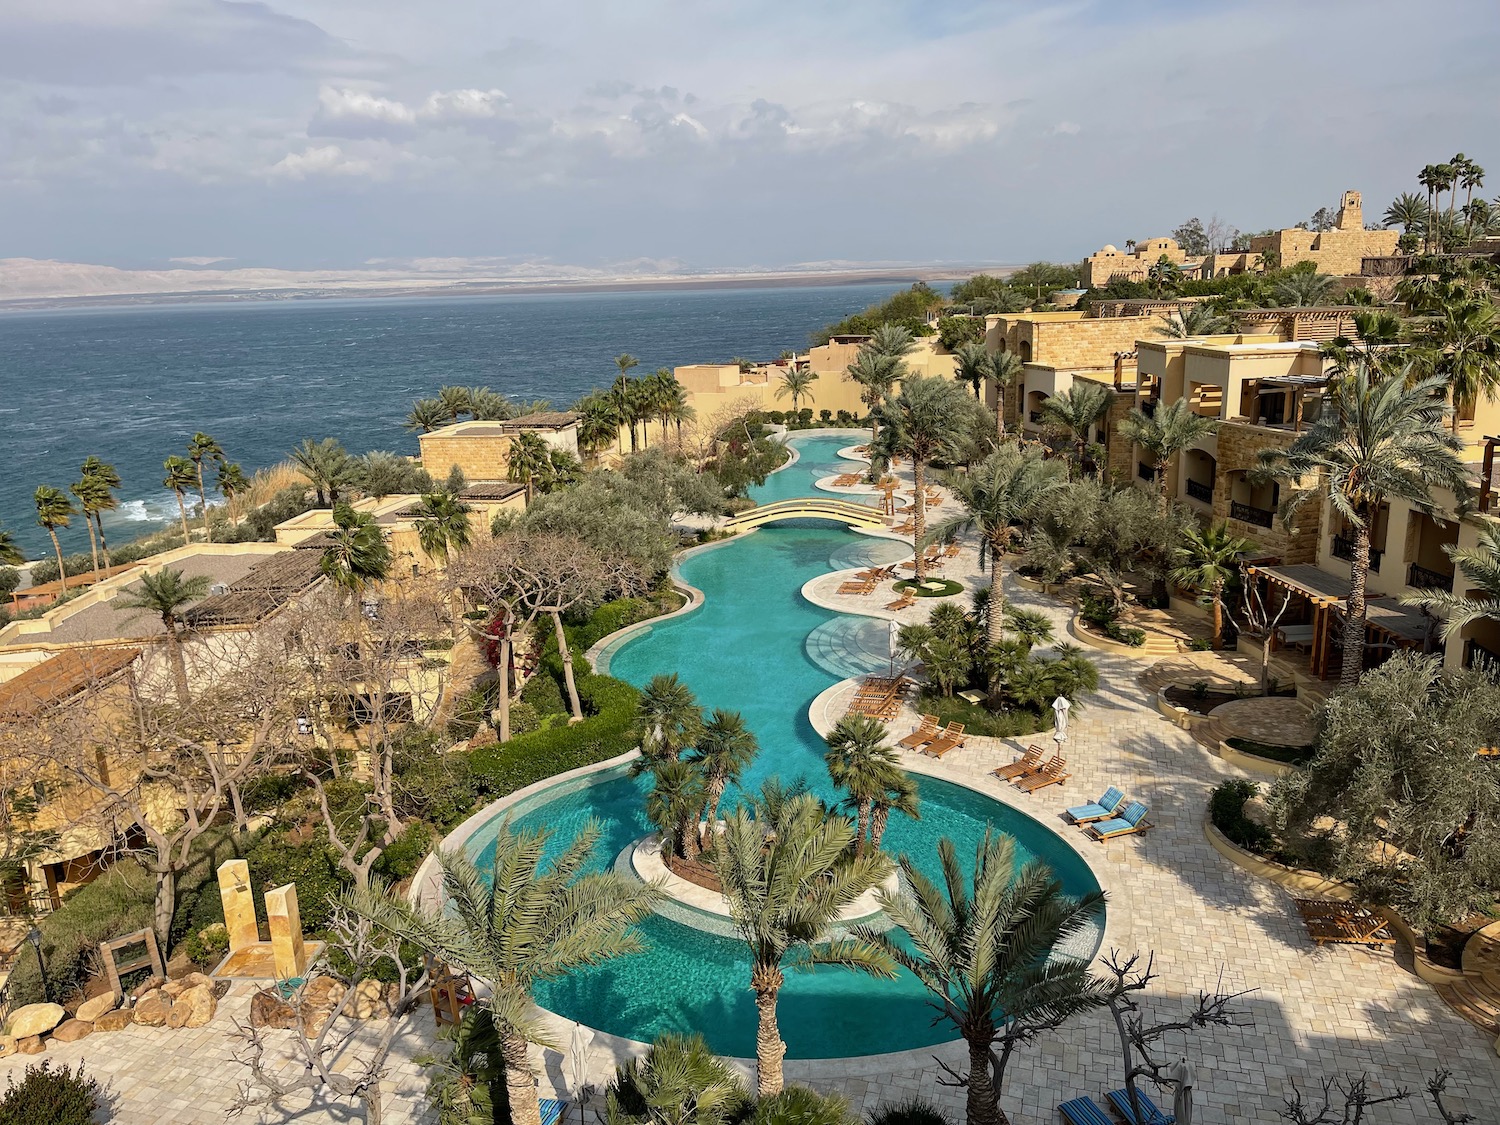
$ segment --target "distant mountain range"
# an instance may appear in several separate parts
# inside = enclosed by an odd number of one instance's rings
[[[71,304],[122,304],[193,300],[257,300],[332,297],[618,289],[826,284],[865,281],[956,280],[980,271],[1005,272],[1010,268],[993,264],[816,262],[770,269],[689,270],[679,263],[644,260],[589,267],[498,259],[439,259],[379,260],[357,269],[297,270],[260,267],[223,268],[224,259],[173,259],[205,264],[194,268],[124,269],[102,265],[24,258],[0,259],[0,307],[46,307]]]

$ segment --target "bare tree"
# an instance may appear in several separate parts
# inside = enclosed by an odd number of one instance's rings
[[[1377,1097],[1371,1092],[1366,1075],[1320,1079],[1316,1105],[1311,1104],[1295,1082],[1291,1081],[1292,1095],[1286,1098],[1279,1116],[1293,1125],[1361,1125],[1369,1108],[1384,1104],[1404,1101],[1415,1096],[1415,1092],[1407,1086],[1398,1087],[1392,1094]],[[1425,1090],[1445,1125],[1468,1125],[1476,1120],[1473,1115],[1452,1110],[1445,1104],[1444,1095],[1452,1072],[1439,1068],[1427,1082]]]
[[[430,983],[427,969],[414,975],[400,955],[400,940],[353,909],[360,897],[383,894],[384,888],[377,886],[367,892],[351,891],[336,905],[329,923],[326,949],[289,1002],[297,1014],[296,1028],[290,1032],[291,1045],[301,1069],[292,1077],[286,1077],[273,1055],[265,1029],[235,1023],[245,1044],[234,1054],[237,1061],[249,1068],[250,1078],[241,1083],[230,1116],[265,1106],[278,1106],[286,1098],[304,1094],[315,1099],[347,1099],[360,1103],[367,1125],[381,1125],[384,1107],[380,1085],[396,1035],[427,992]],[[355,1018],[359,982],[375,978],[380,971],[395,974],[395,984],[385,998],[391,1014],[364,1020]],[[326,986],[317,985],[318,977],[331,978],[342,990],[332,1009],[315,1007],[312,997],[331,995]]]
[[[1269,667],[1272,639],[1292,601],[1289,596],[1283,595],[1279,605],[1272,611],[1266,596],[1266,588],[1241,565],[1241,603],[1237,614],[1225,601],[1224,610],[1238,631],[1261,641],[1260,686],[1262,695],[1270,694]]]

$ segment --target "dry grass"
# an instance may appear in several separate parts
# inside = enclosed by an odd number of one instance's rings
[[[308,482],[292,461],[284,461],[258,470],[251,476],[249,488],[237,500],[237,508],[242,512],[247,512],[268,502],[281,490],[294,486],[306,486]]]

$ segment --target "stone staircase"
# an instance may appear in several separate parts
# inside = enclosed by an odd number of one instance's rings
[[[1491,924],[1472,936],[1465,945],[1462,958],[1463,979],[1450,984],[1436,986],[1437,993],[1454,1011],[1497,1040],[1496,1047],[1500,1051],[1500,921]]]

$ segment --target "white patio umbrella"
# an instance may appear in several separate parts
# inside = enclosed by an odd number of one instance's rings
[[[584,1117],[584,1102],[592,1090],[588,1083],[588,1068],[587,1051],[593,1039],[593,1032],[575,1021],[571,1037],[567,1059],[567,1079],[570,1094],[578,1106],[581,1125]]]
[[[890,656],[890,674],[894,676],[894,670],[897,657],[900,651],[899,634],[901,626],[899,622],[891,619],[888,623],[888,641]]]
[[[1192,1125],[1193,1088],[1195,1081],[1195,1069],[1184,1055],[1168,1072],[1168,1077],[1177,1083],[1174,1095],[1174,1115],[1178,1125]]]
[[[1060,695],[1053,700],[1052,707],[1055,717],[1055,727],[1053,737],[1056,742],[1060,744],[1067,741],[1067,735],[1068,715],[1071,705],[1065,697]]]

